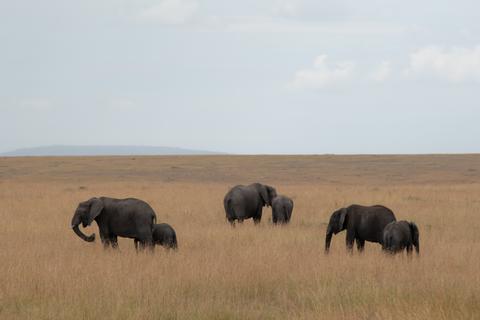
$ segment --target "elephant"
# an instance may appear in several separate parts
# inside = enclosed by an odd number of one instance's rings
[[[153,224],[153,240],[154,244],[162,246],[168,249],[172,249],[176,250],[178,247],[177,239],[175,230],[167,223],[163,223],[159,224]],[[138,249],[138,240],[134,239],[135,249]]]
[[[262,215],[262,208],[265,206],[272,206],[272,200],[277,196],[276,189],[268,185],[258,183],[254,183],[247,186],[241,185],[237,185],[228,191],[224,198],[224,208],[226,213],[226,217],[229,223],[233,226],[236,220],[241,223],[246,219],[253,218],[254,224],[260,223]]]
[[[383,240],[382,247],[385,252],[394,254],[403,251],[405,248],[409,256],[412,252],[412,246],[414,246],[417,256],[419,253],[419,233],[418,228],[414,222],[403,221],[395,221],[390,223],[384,228],[383,233]]]
[[[272,220],[274,224],[286,224],[290,221],[294,205],[293,200],[283,195],[279,195],[273,199],[272,204]]]
[[[156,214],[149,204],[141,200],[133,198],[119,199],[104,197],[97,198],[95,197],[83,202],[80,202],[73,216],[71,223],[71,227],[76,234],[82,239],[88,242],[93,242],[95,239],[95,233],[87,237],[79,228],[80,222],[84,228],[88,226],[95,220],[99,228],[101,240],[105,248],[109,247],[118,248],[117,236],[124,237],[133,238],[139,241],[143,249],[147,244],[153,251],[153,239],[152,234],[153,226],[156,222]]]
[[[383,240],[383,228],[389,223],[396,220],[394,213],[390,209],[380,205],[369,206],[365,206],[353,204],[346,208],[339,209],[332,213],[326,232],[325,249],[325,253],[329,252],[332,234],[336,234],[346,229],[347,230],[346,241],[346,245],[349,252],[352,252],[354,239],[357,243],[357,248],[361,253],[364,249],[365,241],[374,242],[382,244]]]

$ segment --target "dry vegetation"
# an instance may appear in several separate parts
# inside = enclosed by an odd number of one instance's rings
[[[380,156],[142,157],[44,158],[0,158],[0,319],[367,319],[480,319],[480,313],[480,156],[474,155],[446,156]],[[120,250],[103,250],[99,241],[92,244],[81,241],[68,227],[78,201],[101,195],[116,197],[137,197],[148,201],[156,211],[159,221],[171,223],[177,231],[180,250],[172,255],[158,248],[153,255],[135,253],[132,240],[120,239]],[[331,255],[323,255],[325,225],[333,209],[352,203],[369,204],[381,203],[393,209],[399,219],[415,220],[420,229],[421,257],[409,259],[405,256],[385,257],[377,244],[367,244],[364,255],[345,253],[345,233],[333,237]],[[231,185],[259,181],[276,186],[278,191],[293,197],[295,205],[291,226],[273,228],[269,222],[271,211],[265,208],[262,223],[256,228],[250,220],[235,229],[226,224],[222,203],[223,196]],[[97,225],[93,225],[85,231],[98,233]]]

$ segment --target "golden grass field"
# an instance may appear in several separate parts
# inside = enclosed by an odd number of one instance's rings
[[[423,156],[214,156],[148,157],[25,158],[0,158],[0,319],[480,319],[480,155],[427,155]],[[153,254],[135,252],[132,239],[119,239],[119,250],[104,250],[99,240],[96,223],[86,229],[84,233],[97,233],[97,242],[87,243],[78,238],[69,227],[73,213],[78,203],[93,196],[138,197],[151,204],[160,222],[168,222],[176,229],[179,242],[179,252],[169,253],[158,247]],[[393,209],[398,219],[415,220],[420,230],[420,257],[384,256],[378,244],[367,243],[364,254],[345,252],[345,231],[333,237],[331,252],[328,256],[323,253],[326,224],[333,210],[354,203],[369,205],[383,204]],[[279,193],[291,196],[296,201],[291,224],[285,227],[274,227],[270,224],[271,208],[265,208],[261,224],[255,227],[250,219],[234,229],[226,223],[222,200],[230,186],[257,181],[275,186]]]

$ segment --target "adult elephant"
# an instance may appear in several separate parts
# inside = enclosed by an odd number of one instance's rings
[[[382,244],[383,240],[383,230],[385,226],[391,222],[396,220],[394,213],[388,208],[380,205],[368,206],[357,205],[355,204],[345,208],[339,209],[332,213],[326,232],[325,249],[325,253],[329,251],[332,235],[347,229],[346,242],[347,250],[352,251],[354,239],[356,240],[358,250],[363,252],[365,241],[375,242]]]
[[[293,205],[293,200],[285,196],[280,195],[274,198],[272,202],[272,222],[275,224],[286,224],[290,221],[293,209],[294,203]]]
[[[79,204],[72,218],[71,226],[74,232],[82,239],[88,242],[93,242],[95,239],[95,233],[87,237],[79,228],[80,222],[84,228],[90,225],[95,220],[99,228],[101,240],[105,248],[110,245],[114,248],[118,247],[117,236],[123,237],[132,238],[140,242],[141,247],[149,246],[153,248],[152,232],[156,219],[156,214],[149,204],[141,200],[133,198],[123,199],[119,199],[104,197],[92,198]]]
[[[403,251],[405,248],[409,256],[412,252],[412,248],[414,245],[417,255],[419,254],[419,233],[418,228],[414,222],[402,221],[390,222],[384,229],[383,232],[383,240],[382,247],[384,251],[391,253],[397,253]]]
[[[277,195],[275,188],[271,187],[271,186],[258,183],[254,183],[247,186],[241,185],[237,185],[228,191],[224,198],[224,206],[227,220],[233,225],[236,219],[241,223],[246,219],[253,218],[255,224],[258,224],[261,220],[263,206],[272,206],[272,201]]]

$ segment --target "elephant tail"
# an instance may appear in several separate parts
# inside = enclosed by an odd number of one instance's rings
[[[235,212],[232,205],[232,199],[228,197],[224,201],[224,206],[227,218],[228,219],[233,219],[235,216]]]
[[[156,216],[154,213],[152,216],[152,230],[153,230],[155,223],[156,225],[157,220]]]
[[[289,209],[287,205],[288,204],[284,204],[283,206],[283,210],[284,218],[285,223],[287,223],[289,218],[288,217],[288,213]]]
[[[409,222],[410,231],[411,231],[413,245],[415,246],[416,253],[419,254],[419,233],[418,228],[414,222]]]
[[[178,243],[176,235],[176,233],[174,233],[173,236],[172,249],[177,250],[178,248]]]

